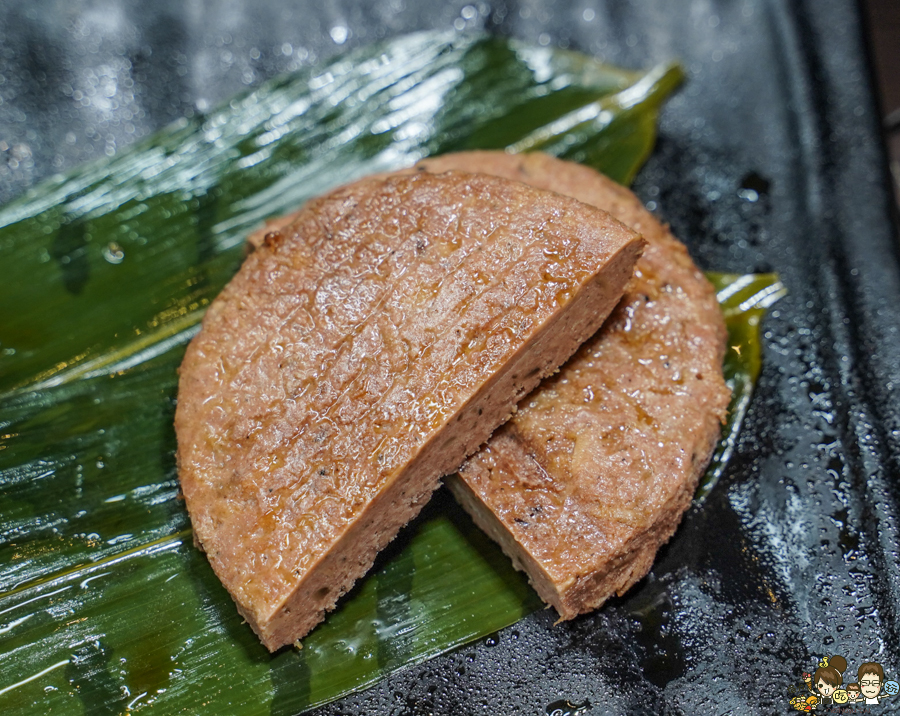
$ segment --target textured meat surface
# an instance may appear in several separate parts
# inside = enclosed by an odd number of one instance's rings
[[[197,539],[240,610],[268,648],[275,649],[306,634],[370,566],[376,554],[419,509],[440,480],[483,442],[539,379],[556,369],[600,324],[622,295],[644,241],[606,214],[582,203],[500,178],[453,172],[364,180],[307,204],[289,223],[268,234],[210,308],[182,363],[176,423],[179,475]]]
[[[451,488],[480,524],[528,575],[543,599],[554,605],[563,619],[594,608],[614,593],[621,594],[648,572],[658,547],[669,539],[688,505],[715,446],[730,395],[721,374],[726,332],[713,288],[690,259],[684,246],[642,206],[631,192],[591,169],[539,154],[511,155],[498,152],[471,152],[423,160],[417,168],[435,172],[456,168],[508,177],[569,195],[601,208],[642,234],[648,243],[624,297],[600,331],[555,375],[522,401],[515,416],[450,480]]]

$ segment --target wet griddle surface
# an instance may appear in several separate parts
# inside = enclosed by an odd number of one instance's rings
[[[276,51],[287,42],[325,56],[385,34],[452,26],[455,20],[535,42],[563,43],[627,66],[644,67],[668,58],[681,57],[689,77],[664,109],[657,148],[635,183],[635,190],[687,245],[702,268],[729,271],[778,270],[789,291],[764,324],[764,369],[739,445],[724,477],[702,507],[693,508],[647,579],[597,613],[553,627],[554,612],[540,612],[484,641],[389,677],[370,690],[317,710],[316,714],[543,714],[551,703],[589,704],[590,713],[769,714],[787,709],[788,688],[825,653],[842,653],[852,667],[875,658],[891,679],[900,674],[900,571],[896,553],[900,464],[900,340],[896,319],[900,296],[897,241],[891,227],[886,169],[856,6],[836,0],[713,2],[692,6],[655,0],[629,5],[611,1],[591,4],[494,2],[467,19],[458,3],[409,3],[400,11],[388,0],[367,3],[325,3],[292,17],[285,2],[264,3],[244,12],[221,12],[212,7],[190,10],[180,3],[102,4],[106,20],[77,33],[70,23],[95,3],[75,2],[39,16],[20,3],[0,7],[0,45],[4,49],[0,136],[7,144],[0,167],[0,202],[40,180],[186,114],[226,99],[241,88],[287,69],[293,60]],[[120,87],[119,105],[98,116],[95,105],[81,107],[60,89],[69,75],[122,62],[122,46],[129,50],[134,89]],[[243,49],[226,62],[214,42],[224,31],[241,39]],[[328,31],[340,23],[350,39],[339,48]]]

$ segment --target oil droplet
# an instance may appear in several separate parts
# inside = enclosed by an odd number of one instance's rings
[[[106,261],[115,265],[122,263],[125,255],[123,250],[117,242],[111,241],[104,250],[103,255]]]

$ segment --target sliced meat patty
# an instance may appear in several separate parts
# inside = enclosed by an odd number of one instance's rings
[[[645,242],[607,214],[576,201],[501,178],[454,172],[363,180],[307,204],[290,223],[270,232],[211,306],[182,363],[176,417],[179,476],[197,539],[239,610],[271,651],[304,636],[370,566],[376,555],[419,510],[445,474],[452,471],[509,416],[517,401],[560,365],[597,328],[619,300]]]
[[[715,448],[730,396],[721,372],[727,331],[712,287],[691,260],[684,246],[642,206],[630,191],[588,168],[540,154],[512,155],[499,152],[471,152],[423,160],[417,168],[431,172],[461,169],[507,177],[569,195],[605,210],[642,234],[648,243],[624,297],[600,331],[553,377],[519,403],[519,410],[448,483],[456,496],[488,534],[498,541],[520,570],[525,571],[542,598],[555,607],[564,620],[595,608],[613,594],[621,594],[648,572],[658,548],[671,537]]]

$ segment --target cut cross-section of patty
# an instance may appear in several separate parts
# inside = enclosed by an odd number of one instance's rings
[[[176,419],[179,476],[197,541],[244,616],[271,651],[304,636],[371,565],[376,555],[419,510],[444,475],[456,469],[513,411],[517,402],[571,355],[599,326],[621,297],[645,242],[607,214],[574,200],[497,177],[450,172],[362,180],[307,204],[289,223],[272,228],[210,308],[182,363]]]
[[[542,154],[512,155],[499,152],[468,152],[423,160],[416,168],[434,173],[457,169],[507,177],[571,196],[603,209],[643,235],[648,244],[623,299],[599,332],[554,376],[521,401],[517,412],[448,483],[458,499],[528,577],[542,598],[567,619],[595,608],[613,594],[621,594],[647,573],[659,547],[671,537],[715,448],[730,395],[721,371],[727,331],[711,285],[692,262],[684,246],[645,209],[633,193],[591,169]]]

